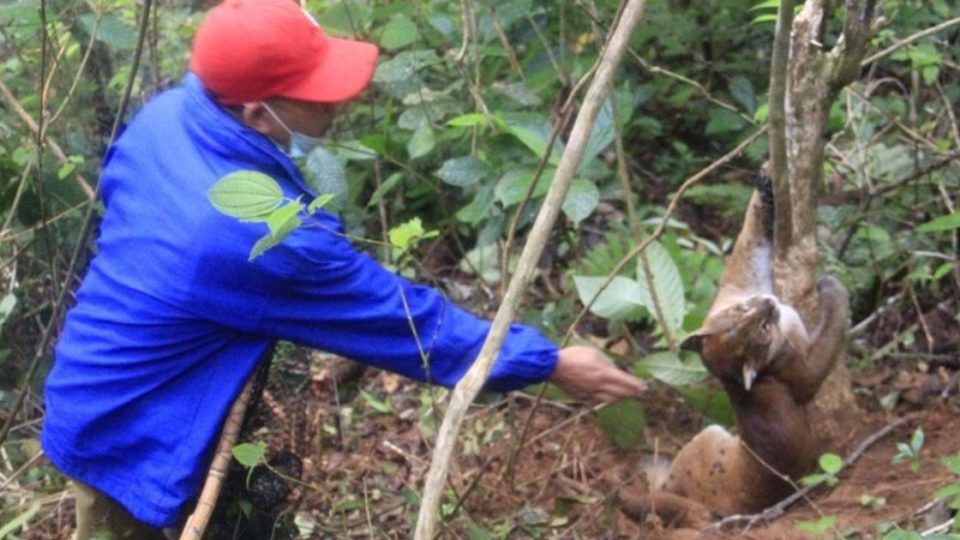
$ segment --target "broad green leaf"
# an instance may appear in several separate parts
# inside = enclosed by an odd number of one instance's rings
[[[756,123],[760,124],[766,122],[769,116],[769,102],[764,102],[759,105],[753,114],[753,118]]]
[[[470,156],[451,158],[444,162],[436,174],[446,184],[457,186],[466,186],[477,182],[483,178],[487,177],[492,171],[489,165],[477,158]]]
[[[916,230],[921,233],[925,233],[938,232],[960,228],[960,210],[951,214],[941,216],[919,226]]]
[[[485,186],[479,190],[472,201],[467,205],[459,210],[456,214],[457,219],[465,223],[472,225],[476,225],[489,214],[494,202],[494,189],[490,186]]]
[[[748,114],[752,114],[756,109],[756,98],[753,87],[749,79],[742,75],[735,75],[730,81],[728,87],[731,94],[744,108]]]
[[[914,455],[917,455],[923,447],[924,443],[924,433],[922,427],[918,427],[914,432],[911,437],[910,446],[912,450]]]
[[[582,155],[578,169],[582,168],[587,162],[598,155],[614,141],[615,135],[615,128],[612,102],[608,97],[603,103],[598,113]]]
[[[495,537],[486,529],[472,521],[466,525],[466,533],[469,540],[494,540]]]
[[[943,457],[941,460],[945,467],[946,467],[954,474],[960,476],[960,453],[950,456]]]
[[[577,179],[572,182],[562,206],[563,213],[573,222],[574,226],[578,226],[583,220],[591,215],[598,206],[600,199],[600,194],[599,190],[593,182],[585,179]]]
[[[447,125],[453,127],[464,127],[479,126],[483,127],[487,125],[487,118],[485,115],[478,113],[471,113],[458,116],[451,119],[447,122]]]
[[[494,91],[498,92],[512,99],[522,106],[529,107],[535,107],[541,105],[541,99],[522,82],[517,82],[509,83],[501,81],[497,81],[490,86]]]
[[[214,184],[208,192],[208,197],[215,208],[224,214],[246,220],[251,220],[262,218],[281,205],[283,198],[283,194],[279,184],[269,176],[255,171],[238,171],[227,175]]]
[[[272,233],[269,232],[261,237],[253,246],[248,256],[248,261],[253,261],[268,250],[278,245],[281,241],[281,239],[277,239]]]
[[[348,188],[346,173],[342,162],[337,156],[324,147],[317,147],[308,156],[304,167],[307,181],[317,193],[334,195],[328,204],[328,208],[333,211],[339,211],[346,207]]]
[[[345,160],[352,161],[367,161],[376,159],[378,155],[377,150],[358,140],[351,140],[331,146],[335,149],[340,157]]]
[[[12,293],[8,293],[0,302],[0,328],[12,313],[17,304],[17,297]]]
[[[364,29],[370,24],[372,12],[371,4],[364,0],[342,0],[333,3],[319,15],[318,20],[326,33],[337,37],[352,38],[357,35],[358,31]]]
[[[470,274],[475,275],[488,284],[499,283],[501,275],[500,267],[499,246],[495,243],[491,243],[486,245],[479,245],[470,250],[461,261],[459,267],[464,272]]]
[[[724,391],[700,386],[681,386],[675,388],[692,407],[704,414],[714,421],[723,425],[730,426],[735,425],[735,414],[728,395]]]
[[[638,372],[646,373],[671,386],[685,386],[697,383],[706,379],[709,374],[704,365],[698,361],[681,362],[677,355],[668,351],[663,351],[650,354],[637,363]]]
[[[932,65],[926,66],[921,69],[921,74],[925,84],[929,86],[936,82],[939,77],[940,70],[939,66]]]
[[[950,497],[956,497],[960,496],[960,483],[954,483],[943,487],[935,491],[932,497],[937,500]]]
[[[253,508],[253,504],[246,500],[240,499],[236,501],[245,518],[249,519],[252,514]]]
[[[312,215],[318,210],[325,207],[335,196],[335,194],[325,193],[319,195],[308,205],[307,209],[307,213]]]
[[[522,201],[534,177],[534,169],[521,168],[508,170],[497,182],[494,193],[496,199],[505,208],[515,205]],[[531,200],[535,200],[545,195],[549,188],[550,183],[555,172],[554,168],[548,168],[543,171],[531,196]]]
[[[939,65],[942,61],[942,54],[934,44],[930,43],[920,42],[907,49],[907,54],[914,69],[921,69],[927,67]]]
[[[844,465],[841,457],[836,454],[830,453],[825,453],[819,459],[819,465],[822,470],[832,475],[835,475],[841,471]]]
[[[291,224],[296,221],[299,226],[299,221],[297,214],[304,209],[303,205],[298,201],[292,201],[286,205],[272,212],[266,221],[271,234],[275,236],[285,235],[292,231]]]
[[[637,279],[641,286],[646,287],[651,280],[664,320],[660,321],[673,336],[677,336],[681,328],[685,312],[686,314],[684,288],[677,266],[665,248],[658,242],[654,241],[650,243],[637,260]],[[652,297],[648,292],[649,303],[645,305],[652,316],[656,317],[656,309]],[[651,275],[647,276],[643,263],[642,255],[646,256]]]
[[[744,127],[745,121],[736,114],[726,109],[715,108],[710,110],[708,123],[705,129],[706,135],[711,135],[740,130]]]
[[[70,175],[76,170],[77,164],[71,161],[67,161],[58,170],[57,175],[58,179],[64,179]]]
[[[837,520],[836,516],[828,515],[816,521],[806,521],[797,523],[796,528],[800,531],[814,535],[820,535],[835,526]]]
[[[91,34],[96,27],[96,39],[116,51],[125,51],[134,49],[137,39],[136,29],[113,14],[104,14],[101,18],[97,27],[97,15],[93,13],[88,13],[77,17],[87,34]]]
[[[751,24],[757,24],[769,22],[776,22],[777,18],[777,14],[763,14],[754,18],[751,22]]]
[[[367,204],[368,207],[378,204],[383,198],[389,192],[403,179],[403,173],[398,172],[394,172],[377,188],[371,196],[369,201]]]
[[[504,119],[505,130],[515,137],[525,146],[532,151],[537,158],[542,158],[547,148],[547,144],[552,131],[551,125],[545,120],[526,115],[514,115]],[[557,164],[563,151],[563,145],[557,140],[551,153],[548,162],[553,165]]]
[[[411,160],[421,157],[430,153],[435,147],[435,138],[432,128],[426,124],[421,124],[414,132],[407,145],[407,151]]]
[[[447,38],[452,38],[460,26],[453,19],[445,14],[433,14],[428,17],[428,21],[433,28]]]
[[[235,459],[242,465],[249,468],[254,467],[262,463],[266,452],[266,445],[262,440],[255,443],[243,443],[236,445],[232,448],[232,453]]]
[[[805,476],[800,479],[800,483],[804,486],[814,486],[822,484],[828,481],[830,475],[823,473],[818,474],[812,474]]]
[[[298,201],[294,201],[275,211],[266,219],[269,230],[269,232],[258,240],[251,249],[248,260],[253,261],[268,250],[280,244],[285,238],[303,223],[298,213],[303,210],[303,205]]]
[[[418,216],[389,230],[388,237],[391,245],[401,253],[406,251],[416,243],[417,241],[437,236],[438,231],[427,231],[423,228],[421,220]]]
[[[406,81],[424,67],[441,61],[433,49],[400,52],[392,58],[380,63],[375,72],[373,79],[376,83],[392,83]]]
[[[629,450],[636,448],[637,444],[640,440],[646,426],[646,420],[643,411],[634,399],[625,399],[610,404],[597,412],[597,423],[613,444],[622,449]]]
[[[620,276],[615,276],[609,285],[600,295],[590,308],[591,313],[607,319],[618,320],[636,320],[644,314],[644,306],[650,303],[649,295],[646,288],[642,287],[634,280]],[[580,301],[586,305],[596,294],[606,277],[574,276],[574,281]]]
[[[380,413],[387,414],[393,412],[393,408],[389,402],[379,399],[371,393],[365,390],[361,389],[360,392],[364,399],[364,400],[371,408]]]
[[[401,13],[389,19],[391,20],[383,28],[378,44],[385,49],[389,50],[393,50],[401,48],[415,42],[420,36],[415,23],[409,18]]]

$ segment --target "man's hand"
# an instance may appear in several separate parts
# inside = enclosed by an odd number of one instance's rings
[[[579,346],[571,346],[560,350],[556,368],[550,380],[574,398],[605,402],[609,402],[624,398],[635,397],[646,389],[646,383],[620,370],[600,351],[591,347]]]

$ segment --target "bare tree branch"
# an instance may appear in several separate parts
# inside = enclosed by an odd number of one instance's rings
[[[644,0],[628,0],[622,16],[600,60],[595,77],[586,94],[583,105],[573,126],[569,140],[548,193],[519,260],[517,269],[479,356],[452,393],[449,407],[438,435],[437,444],[426,480],[417,522],[415,538],[419,540],[433,540],[436,530],[436,522],[442,489],[445,483],[457,435],[468,407],[484,384],[505,337],[523,292],[527,290],[538,260],[562,205],[598,113],[607,94],[632,32],[639,20],[645,4]]]

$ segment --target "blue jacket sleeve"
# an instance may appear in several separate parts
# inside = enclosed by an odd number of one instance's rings
[[[419,380],[450,387],[458,382],[478,354],[490,328],[490,322],[476,317],[453,303],[433,288],[413,284],[391,272],[358,250],[342,235],[339,221],[328,215],[318,213],[316,221],[297,231],[251,264],[261,264],[277,276],[267,294],[257,330],[265,334],[322,349]],[[489,390],[504,391],[516,389],[546,380],[555,370],[558,348],[537,331],[524,325],[513,324],[486,385]]]

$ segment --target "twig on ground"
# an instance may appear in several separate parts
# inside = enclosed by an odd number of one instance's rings
[[[745,523],[747,529],[760,522],[767,522],[783,515],[787,509],[796,502],[805,497],[813,490],[819,488],[822,484],[814,484],[797,491],[781,501],[759,513],[746,515],[733,515],[712,524],[702,531],[706,532],[717,531],[727,527]],[[893,430],[907,422],[909,418],[903,417],[895,420],[865,439],[852,451],[845,457],[843,463],[845,468],[857,461],[868,448],[887,435]]]
[[[23,464],[6,479],[0,485],[0,491],[4,490],[17,478],[26,471],[30,469],[43,457],[44,453],[42,449],[40,451]]]

